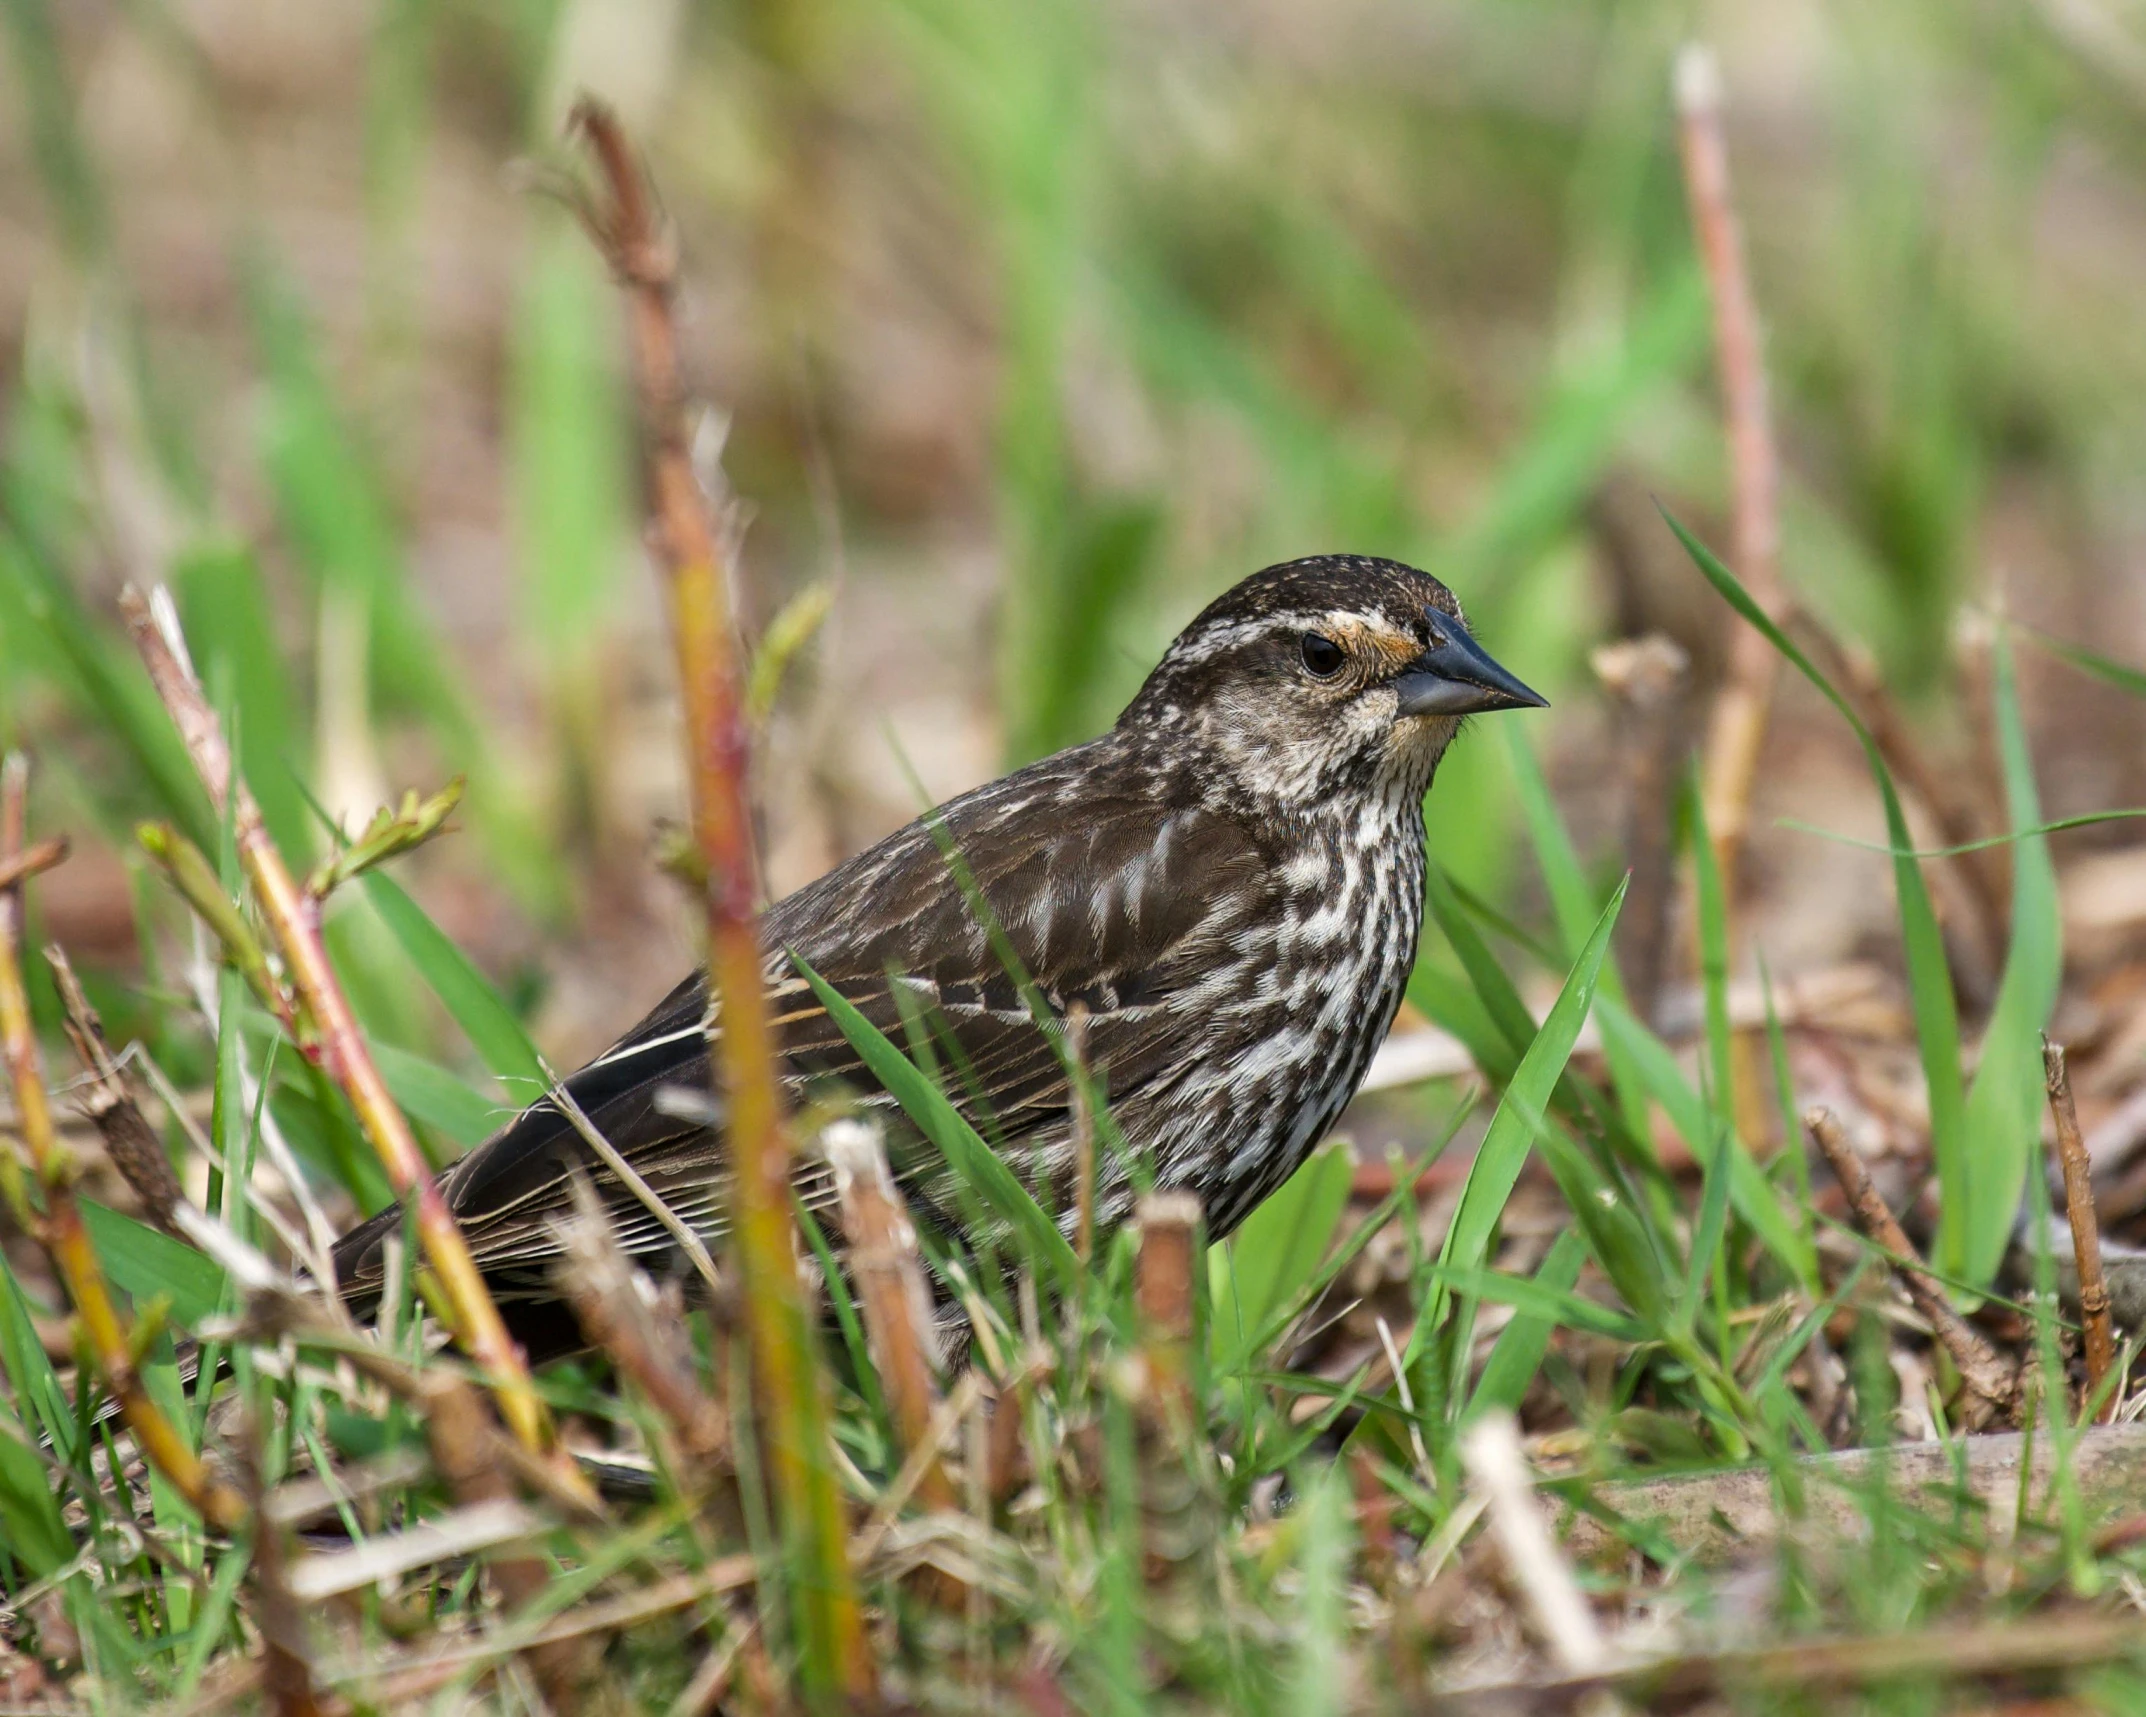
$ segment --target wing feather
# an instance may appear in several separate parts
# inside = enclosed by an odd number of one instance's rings
[[[1115,1102],[1168,1075],[1192,1049],[1175,1020],[1199,1019],[1182,1004],[1255,916],[1270,910],[1277,883],[1270,857],[1237,821],[1189,804],[1166,810],[1137,783],[1121,794],[1096,795],[1080,748],[945,806],[935,828],[917,822],[773,907],[762,921],[770,1002],[793,1100],[834,1085],[891,1110],[891,1104],[786,956],[793,950],[895,1042],[907,1041],[894,983],[907,985],[952,1067],[947,1093],[979,1129],[1014,1146],[1064,1129],[1071,1099],[1059,1051],[1031,1017],[1013,977],[991,950],[993,920],[1052,1012],[1085,1007],[1087,1058]],[[724,1180],[719,1142],[657,1095],[680,1084],[709,1093],[706,984],[698,973],[680,984],[616,1045],[565,1082],[579,1108],[681,1218],[712,1239],[723,1230]],[[565,1115],[545,1099],[450,1169],[442,1184],[482,1269],[519,1278],[544,1271],[559,1251],[551,1225],[566,1207],[566,1177],[578,1167],[597,1181],[631,1251],[657,1252],[673,1244],[660,1223],[602,1168]],[[345,1236],[336,1259],[344,1292],[361,1301],[379,1284],[382,1240],[399,1218],[391,1211]],[[800,1192],[816,1207],[833,1201],[822,1165],[800,1165]],[[964,886],[940,842],[955,848],[974,888]]]

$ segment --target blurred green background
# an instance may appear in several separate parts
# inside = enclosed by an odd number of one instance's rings
[[[1321,4],[595,0],[7,0],[0,158],[0,729],[37,755],[37,822],[81,843],[38,904],[127,1026],[126,984],[176,985],[182,919],[135,876],[127,831],[142,814],[205,817],[110,617],[122,581],[169,580],[279,839],[318,851],[312,798],[351,821],[402,787],[470,776],[464,831],[406,867],[412,888],[566,1059],[598,1048],[691,958],[691,929],[649,860],[653,824],[679,808],[668,653],[643,552],[615,296],[544,181],[567,162],[559,120],[582,88],[610,98],[646,147],[682,245],[690,371],[728,418],[727,467],[754,511],[740,598],[753,627],[825,606],[772,704],[761,769],[770,887],[781,893],[918,810],[910,769],[937,798],[1104,725],[1176,627],[1215,590],[1267,561],[1339,548],[1411,559],[1454,583],[1490,646],[1558,705],[1532,730],[1592,858],[1616,870],[1615,739],[1585,664],[1595,642],[1661,628],[1712,671],[1725,617],[1653,513],[1656,496],[1719,541],[1725,480],[1705,297],[1689,238],[1668,89],[1673,52],[1696,35],[1723,55],[1732,151],[1784,445],[1786,574],[1806,602],[1870,645],[1942,756],[1957,732],[1949,641],[1961,612],[1988,602],[2115,655],[2146,656],[2146,9],[2109,0],[1684,5],[1533,0],[1328,0]],[[1882,858],[1779,845],[1774,812],[1872,829],[1852,750],[1789,688],[1761,792],[1760,902],[1777,967],[1841,956],[1889,923]],[[2146,799],[2146,751],[2116,694],[2030,670],[2028,691],[2050,814]],[[1460,876],[1501,895],[1521,884],[1503,746],[1461,746],[1433,796],[1433,843]],[[387,1041],[432,1048],[444,1020],[355,898],[334,924],[369,1024]]]

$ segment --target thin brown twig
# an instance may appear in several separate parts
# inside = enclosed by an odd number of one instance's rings
[[[20,1132],[43,1194],[43,1214],[32,1209],[13,1155],[0,1151],[9,1200],[17,1218],[47,1249],[74,1306],[80,1330],[143,1455],[213,1527],[231,1532],[248,1516],[244,1500],[234,1488],[213,1473],[149,1396],[136,1364],[137,1336],[118,1311],[73,1195],[75,1167],[57,1138],[20,960],[23,914],[20,884],[0,891],[0,1042],[15,1092]],[[22,854],[26,819],[27,763],[18,753],[0,764],[0,865]]]
[[[310,1028],[298,1047],[343,1088],[397,1195],[413,1204],[420,1240],[466,1351],[489,1375],[509,1427],[533,1451],[551,1448],[551,1419],[532,1386],[523,1354],[512,1339],[403,1115],[378,1070],[321,940],[318,902],[303,892],[267,831],[257,804],[235,767],[219,723],[182,652],[175,615],[154,613],[150,602],[130,586],[120,597],[120,607],[160,699],[176,723],[214,806],[231,817],[238,854],[284,962],[291,989]]]
[[[1969,1430],[1979,1430],[2001,1415],[2016,1420],[2020,1404],[2019,1368],[2007,1365],[1952,1306],[1943,1289],[1922,1264],[1918,1253],[1868,1176],[1861,1159],[1830,1109],[1816,1106],[1806,1113],[1805,1123],[1846,1193],[1858,1227],[1892,1262],[1906,1292],[1958,1369],[1968,1394],[1962,1417]]]
[[[64,862],[69,855],[71,844],[68,837],[62,835],[43,839],[31,846],[0,859],[0,891],[14,891],[25,881]]]
[[[790,1541],[811,1566],[795,1607],[800,1665],[808,1686],[838,1691],[858,1703],[875,1697],[877,1680],[845,1551],[844,1520],[829,1458],[827,1402],[796,1264],[798,1239],[790,1202],[793,1149],[779,1080],[756,921],[756,865],[747,782],[751,752],[725,574],[735,561],[736,511],[711,502],[695,473],[674,312],[676,256],[646,177],[613,113],[585,97],[569,120],[596,157],[602,190],[578,204],[585,225],[626,293],[654,547],[663,569],[683,699],[692,827],[703,866],[716,1079],[728,1098],[731,1213],[757,1390],[763,1401],[770,1466]]]
[[[1736,571],[1760,607],[1777,616],[1784,607],[1779,575],[1778,462],[1771,425],[1761,334],[1735,208],[1722,119],[1721,77],[1711,51],[1692,43],[1679,54],[1675,76],[1680,142],[1692,225],[1712,298],[1717,363],[1729,444],[1733,503],[1732,541]],[[1733,637],[1727,673],[1709,722],[1703,779],[1706,811],[1718,867],[1733,906],[1750,819],[1752,795],[1780,659],[1757,629],[1739,625]]]
[[[2085,1336],[2086,1394],[2089,1401],[2097,1395],[2116,1360],[2117,1347],[2111,1316],[2110,1292],[2104,1273],[2090,1162],[2080,1130],[2068,1073],[2065,1048],[2044,1038],[2043,1047],[2046,1092],[2055,1124],[2056,1146],[2063,1177]],[[2104,1417],[2117,1404],[2113,1399],[2103,1407]]]
[[[88,1074],[88,1083],[75,1092],[76,1103],[97,1128],[110,1159],[140,1200],[145,1213],[158,1227],[172,1233],[174,1213],[185,1195],[164,1146],[142,1113],[127,1084],[124,1072],[106,1040],[99,1016],[87,998],[63,948],[53,943],[43,951],[61,997],[66,1031]]]

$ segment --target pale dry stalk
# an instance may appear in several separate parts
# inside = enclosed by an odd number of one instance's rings
[[[1483,1413],[1461,1439],[1461,1456],[1473,1485],[1486,1498],[1490,1523],[1513,1580],[1528,1605],[1537,1629],[1561,1669],[1569,1675],[1593,1675],[1608,1668],[1610,1653],[1595,1617],[1572,1572],[1560,1554],[1536,1499],[1516,1421],[1508,1412]]]
[[[1086,1054],[1088,1011],[1084,1004],[1075,1000],[1067,1008],[1063,1028],[1064,1049],[1071,1064],[1069,1090],[1076,1179],[1076,1256],[1085,1265],[1092,1261],[1095,1237],[1095,1209],[1097,1176],[1095,1128],[1087,1077]]]
[[[834,1174],[847,1250],[847,1271],[854,1286],[872,1356],[904,1456],[928,1443],[941,1403],[932,1361],[932,1305],[914,1225],[892,1175],[877,1128],[865,1121],[841,1118],[825,1128],[820,1143]],[[942,1462],[933,1458],[918,1481],[917,1492],[929,1509],[950,1511],[958,1507],[957,1494]]]
[[[1643,1020],[1655,1021],[1673,939],[1672,910],[1675,890],[1674,801],[1688,746],[1685,712],[1690,676],[1689,656],[1673,639],[1658,633],[1604,645],[1594,652],[1590,664],[1617,709],[1616,731],[1624,778],[1624,849],[1632,876],[1618,930],[1623,975],[1633,1006]]]
[[[1193,1403],[1190,1363],[1194,1318],[1194,1272],[1201,1207],[1198,1197],[1186,1190],[1151,1192],[1139,1201],[1134,1215],[1138,1228],[1135,1288],[1150,1409],[1162,1427],[1180,1435],[1190,1426]]]
[[[1676,63],[1675,88],[1687,196],[1698,252],[1711,292],[1717,365],[1729,445],[1732,494],[1732,544],[1734,569],[1761,608],[1778,618],[1784,607],[1779,575],[1778,462],[1771,425],[1761,334],[1734,203],[1722,117],[1721,76],[1712,52],[1694,43],[1683,50]],[[1780,660],[1757,629],[1740,625],[1734,633],[1726,675],[1708,725],[1703,781],[1706,814],[1720,872],[1733,909],[1757,772]]]
[[[609,1356],[621,1375],[632,1380],[669,1424],[689,1487],[704,1482],[728,1448],[727,1422],[718,1402],[704,1389],[694,1369],[682,1327],[657,1317],[643,1290],[646,1279],[622,1250],[608,1213],[586,1177],[576,1174],[569,1183],[575,1217],[560,1226],[561,1260],[553,1275],[590,1342]]]

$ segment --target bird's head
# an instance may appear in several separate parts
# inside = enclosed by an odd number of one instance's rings
[[[1254,798],[1305,811],[1370,796],[1421,798],[1447,745],[1468,714],[1547,704],[1474,642],[1453,592],[1431,575],[1397,562],[1338,554],[1293,561],[1257,572],[1217,598],[1180,633],[1119,721],[1120,730],[1151,731],[1194,746]]]

